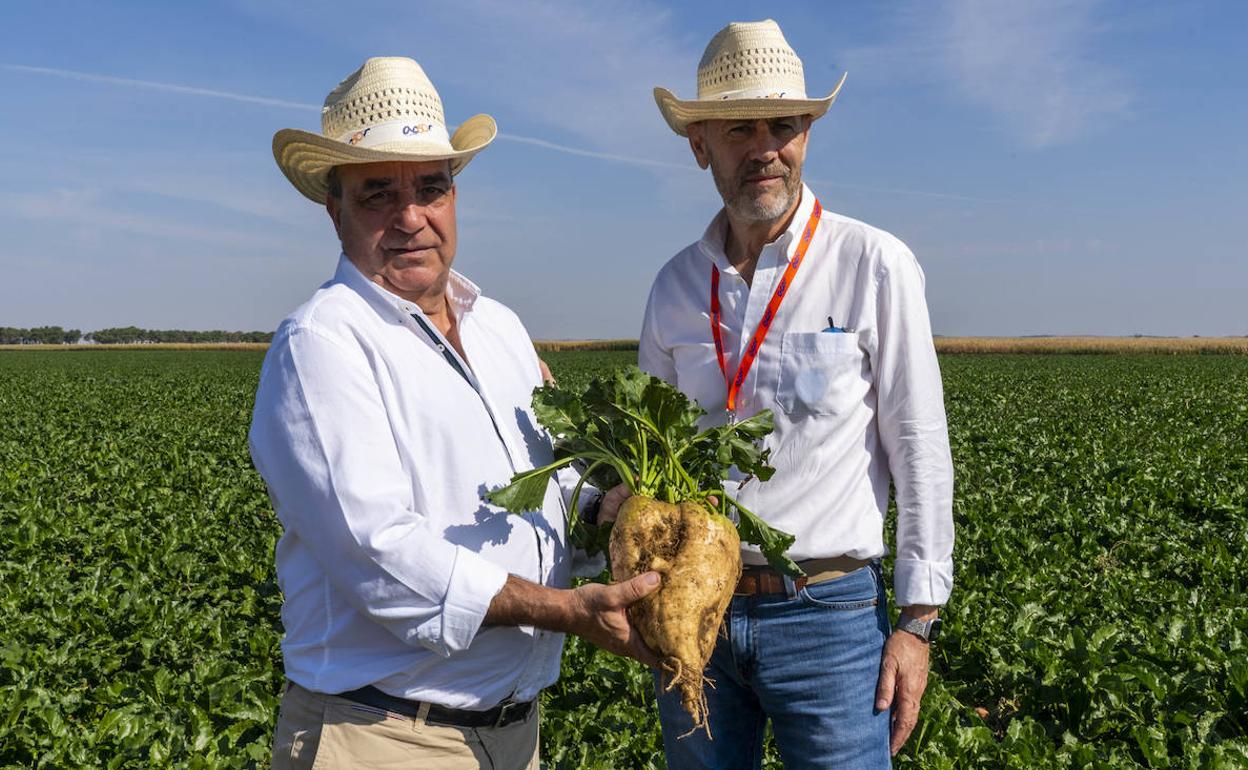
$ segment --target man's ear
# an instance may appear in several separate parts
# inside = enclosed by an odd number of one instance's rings
[[[341,240],[340,220],[341,208],[341,199],[327,192],[325,202],[327,212],[333,223],[336,232]]]
[[[705,132],[705,126],[701,121],[687,125],[686,129],[687,135],[691,149],[700,168],[704,170],[708,168],[710,163],[710,157],[707,147]]]

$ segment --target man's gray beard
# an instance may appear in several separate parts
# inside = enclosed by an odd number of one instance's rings
[[[784,188],[781,194],[763,199],[749,197],[742,188],[743,173],[742,178],[728,179],[723,178],[712,163],[712,175],[725,206],[735,217],[748,221],[765,222],[777,220],[785,214],[800,193],[801,185],[800,170],[783,169]]]

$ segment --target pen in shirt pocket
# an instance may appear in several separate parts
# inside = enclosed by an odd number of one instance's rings
[[[846,327],[837,327],[835,324],[832,316],[828,316],[828,327],[822,331],[826,333],[852,333],[854,330]]]

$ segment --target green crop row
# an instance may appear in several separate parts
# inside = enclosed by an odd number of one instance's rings
[[[1248,406],[1248,358],[1225,356],[980,356],[942,356],[957,481],[956,585],[918,730],[896,765],[904,768],[1248,768]],[[279,529],[247,454],[246,434],[261,355],[255,352],[103,351],[75,353],[0,353],[0,767],[264,767],[281,686],[279,600],[271,559]],[[649,676],[639,667],[571,640],[565,654],[563,678],[543,696],[543,761],[550,769],[663,767]],[[633,359],[631,352],[544,352],[560,380],[571,385]]]

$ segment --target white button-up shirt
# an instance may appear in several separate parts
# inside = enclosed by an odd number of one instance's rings
[[[482,296],[474,284],[454,272],[447,290],[468,361],[457,358],[468,378],[451,367],[443,350],[455,351],[416,306],[370,282],[343,256],[335,276],[279,326],[263,365],[250,434],[252,458],[266,483],[284,532],[276,548],[277,576],[284,595],[282,647],[287,677],[314,692],[339,693],[371,684],[392,695],[459,708],[486,709],[509,697],[528,701],[557,679],[563,635],[529,627],[482,627],[484,615],[509,573],[546,586],[567,587],[570,574],[560,485],[550,483],[543,510],[517,517],[481,501],[482,493],[509,482],[513,473],[552,462],[551,442],[531,411],[532,390],[542,383],[538,359],[525,329],[509,308]]]
[[[765,439],[776,473],[768,482],[749,481],[739,489],[741,503],[776,527],[797,536],[789,555],[796,560],[846,555],[866,560],[886,555],[883,526],[892,479],[899,511],[896,539],[895,590],[898,605],[945,603],[952,587],[952,469],[940,376],[924,294],[924,276],[910,249],[890,234],[825,209],[806,255],[737,398],[737,415],[742,418],[770,408],[775,414],[775,431]],[[675,385],[709,411],[703,426],[726,422],[726,383],[719,367],[709,319],[712,267],[720,271],[721,332],[728,374],[733,375],[812,214],[815,195],[804,186],[801,202],[786,232],[764,247],[749,286],[725,256],[726,215],[721,211],[698,242],[682,250],[662,268],[652,287],[641,335],[639,356],[641,368]],[[766,563],[751,545],[742,553],[746,564]],[[829,331],[829,316],[844,332]]]

